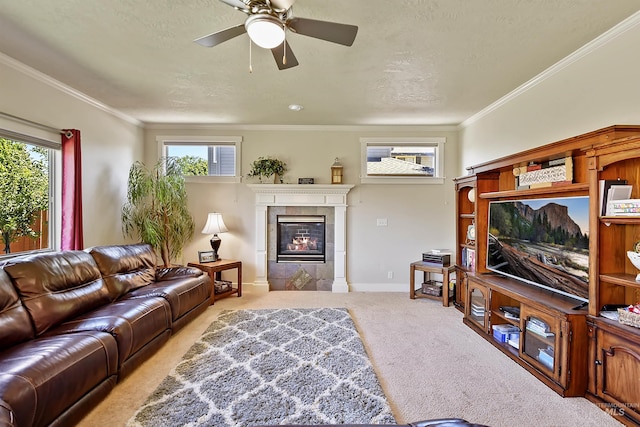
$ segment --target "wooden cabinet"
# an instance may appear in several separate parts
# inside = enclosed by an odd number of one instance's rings
[[[585,151],[589,167],[590,194],[594,195],[590,215],[590,228],[595,231],[590,237],[590,252],[597,255],[591,257],[590,273],[591,279],[589,312],[591,316],[589,322],[590,344],[589,357],[590,377],[587,397],[596,402],[606,411],[626,424],[640,424],[640,382],[637,377],[640,370],[640,330],[602,317],[601,311],[605,305],[628,305],[640,302],[640,282],[636,281],[637,270],[627,258],[626,252],[633,249],[640,238],[640,216],[602,216],[598,200],[600,180],[612,180],[623,179],[633,187],[631,198],[640,199],[640,135],[627,135],[605,143],[596,144]]]
[[[634,187],[630,198],[640,199],[640,126],[615,125],[469,167],[467,176],[456,179],[456,228],[458,285],[454,303],[465,311],[464,322],[480,333],[550,387],[565,396],[585,395],[613,415],[617,411],[626,414],[619,419],[627,423],[640,423],[640,383],[637,376],[640,371],[640,330],[602,317],[600,313],[604,305],[640,303],[640,282],[634,280],[638,272],[625,255],[640,239],[640,216],[601,216],[600,180],[624,179]],[[589,271],[588,308],[579,307],[579,301],[532,287],[520,281],[491,273],[486,266],[489,236],[488,217],[490,201],[589,196]],[[517,171],[526,170],[533,164],[550,163],[564,157],[571,160],[572,173],[571,180],[557,185],[537,185],[524,189],[518,186]],[[519,348],[505,343],[497,343],[492,336],[492,326],[497,324],[517,325],[520,329]],[[506,305],[520,307],[520,321],[505,317],[499,307]],[[469,248],[474,250],[475,265],[470,269],[462,252]],[[466,237],[466,229],[472,222],[475,226],[475,242],[469,242]],[[528,327],[530,321],[546,332],[537,334]],[[468,195],[471,190],[476,193],[474,203],[469,200]],[[478,308],[485,307],[484,316]]]
[[[465,314],[464,321],[474,326],[483,332],[488,334],[490,330],[490,297],[489,288],[474,280],[469,280],[467,284],[467,298],[468,303],[465,308]]]
[[[520,356],[529,363],[545,374],[554,381],[560,383],[562,370],[562,362],[563,358],[561,342],[563,336],[563,332],[562,328],[566,323],[561,317],[553,316],[527,306],[523,305],[521,311],[521,333]]]
[[[589,383],[589,397],[610,414],[626,424],[640,423],[640,382],[638,378],[638,367],[640,367],[640,337],[623,326],[611,320],[600,318],[591,318],[589,322],[589,334],[591,339],[590,352],[590,365],[593,371]]]
[[[586,327],[586,309],[575,310],[575,301],[569,298],[550,294],[545,291],[531,287],[526,284],[494,274],[470,274],[468,288],[468,305],[465,312],[464,322],[474,329],[494,345],[562,396],[584,396],[587,385],[587,360],[585,356],[588,346]],[[499,341],[494,338],[493,329],[494,325],[508,325],[518,327],[519,335],[513,343]],[[507,317],[500,307],[517,307],[520,311],[520,318]]]
[[[459,310],[464,311],[467,292],[467,285],[466,272],[475,270],[469,261],[474,258],[476,247],[475,236],[469,236],[470,226],[475,234],[475,221],[476,177],[473,175],[468,176],[455,179],[456,193],[456,237],[457,247],[455,248],[456,254],[456,265],[457,269],[456,280],[456,285],[454,299],[454,304]],[[469,252],[473,250],[473,254]]]

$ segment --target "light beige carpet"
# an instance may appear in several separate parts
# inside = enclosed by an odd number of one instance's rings
[[[410,300],[407,293],[359,293],[335,294],[328,292],[287,291],[260,293],[247,286],[241,298],[231,297],[219,300],[198,318],[169,340],[163,348],[118,385],[104,401],[85,417],[79,426],[123,426],[221,311],[240,308],[337,307],[348,308],[358,329],[396,419],[400,423],[443,417],[459,417],[489,426],[582,427],[622,426],[616,421],[584,398],[562,398],[462,323],[462,314],[453,307],[445,308],[439,302],[430,300]]]

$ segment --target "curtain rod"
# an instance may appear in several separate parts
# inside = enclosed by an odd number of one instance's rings
[[[26,119],[6,113],[0,111],[0,116],[8,119],[20,122],[46,130],[58,133],[62,135],[67,135],[68,138],[69,131],[66,132],[60,129],[55,128],[47,125],[42,124]]]

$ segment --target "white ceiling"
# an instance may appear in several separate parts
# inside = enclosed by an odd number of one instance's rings
[[[193,39],[242,23],[246,15],[217,0],[0,0],[0,51],[5,54],[121,112],[148,123],[263,124],[294,125],[447,125],[460,123],[556,63],[640,9],[640,0],[298,0],[293,7],[295,16],[357,25],[360,30],[351,48],[292,33],[286,37],[301,65],[279,72],[270,51],[252,47],[253,73],[249,73],[249,43],[246,34],[209,49],[193,43]],[[295,113],[286,108],[291,103],[303,104],[305,110]]]

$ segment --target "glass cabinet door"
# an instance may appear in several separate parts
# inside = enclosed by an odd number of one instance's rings
[[[560,379],[560,362],[562,359],[560,354],[561,350],[560,339],[560,319],[556,318],[544,313],[532,309],[528,307],[522,307],[521,318],[521,325],[522,335],[520,352],[520,356],[527,361],[537,367],[547,375],[557,381]]]
[[[489,303],[489,290],[483,286],[481,286],[471,281],[467,282],[468,290],[468,303],[466,306],[466,317],[473,323],[486,332],[488,332],[488,323],[489,313],[488,309]]]

